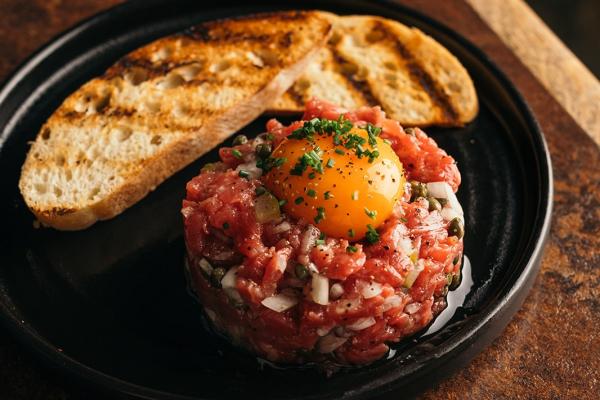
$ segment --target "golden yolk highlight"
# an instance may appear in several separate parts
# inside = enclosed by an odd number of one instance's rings
[[[284,211],[297,218],[301,218],[315,225],[328,236],[347,239],[351,241],[363,239],[368,229],[369,224],[375,229],[389,217],[397,200],[402,196],[405,182],[403,167],[392,147],[380,139],[376,137],[377,147],[371,147],[367,142],[362,146],[367,150],[379,150],[379,155],[370,162],[367,156],[359,158],[353,149],[347,149],[342,145],[335,145],[332,136],[322,135],[314,135],[314,142],[304,139],[286,139],[272,152],[272,157],[287,159],[284,163],[268,172],[265,177],[265,185],[277,198],[286,200]],[[317,147],[322,151],[321,157],[323,173],[319,173],[309,165],[300,177],[291,173],[299,158]],[[364,130],[353,128],[351,133],[361,136],[366,140],[368,136]]]

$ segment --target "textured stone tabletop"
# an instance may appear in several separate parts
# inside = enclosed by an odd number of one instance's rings
[[[574,99],[572,88],[552,84],[551,79],[538,71],[536,80],[525,64],[536,74],[535,53],[526,47],[536,45],[525,41],[541,40],[539,36],[530,37],[513,32],[505,41],[513,47],[513,52],[497,37],[482,19],[488,20],[503,37],[502,27],[510,26],[511,22],[498,20],[512,15],[512,24],[522,31],[534,17],[523,13],[519,0],[468,0],[478,11],[483,19],[463,0],[434,1],[428,0],[404,0],[400,2],[412,6],[452,27],[485,51],[518,86],[533,110],[545,134],[552,155],[555,183],[554,212],[550,236],[539,275],[521,310],[500,337],[465,368],[422,396],[427,399],[599,399],[600,392],[600,149],[590,137],[597,135],[589,129],[587,133],[581,127],[597,126],[599,108],[592,87],[590,99]],[[4,78],[29,54],[53,36],[87,16],[119,2],[115,0],[29,0],[0,0],[0,79]],[[68,399],[91,398],[85,389],[77,388],[54,371],[41,367],[35,358],[0,329],[0,399]],[[573,79],[581,80],[581,70],[575,67],[571,71],[560,70],[559,74],[572,74]],[[568,55],[563,51],[557,58],[563,63]],[[554,99],[569,99],[563,103],[570,113]],[[502,3],[513,8],[500,13]],[[544,51],[552,51],[553,45],[544,46]],[[582,114],[579,107],[587,107]],[[570,115],[581,119],[576,122]]]

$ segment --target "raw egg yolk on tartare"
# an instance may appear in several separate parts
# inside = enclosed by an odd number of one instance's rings
[[[380,129],[371,125],[363,127],[349,127],[343,131],[326,132],[296,131],[281,142],[271,155],[272,166],[265,177],[265,185],[278,199],[283,200],[285,212],[292,216],[314,223],[320,230],[329,236],[347,239],[351,241],[360,240],[386,220],[392,212],[395,204],[403,193],[405,181],[403,167],[396,154],[388,143],[378,137]]]

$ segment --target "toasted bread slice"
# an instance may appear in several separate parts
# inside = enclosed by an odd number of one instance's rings
[[[410,28],[398,22],[375,16],[338,16],[328,14],[334,25],[334,31],[328,45],[320,51],[318,57],[308,66],[307,70],[287,92],[271,106],[269,113],[293,113],[302,112],[305,102],[312,97],[324,99],[351,109],[361,106],[380,105],[388,116],[407,126],[426,126],[431,125],[460,126],[472,120],[478,111],[478,102],[473,83],[465,69],[455,57],[435,40],[415,28]]]
[[[282,95],[303,71],[309,62],[326,43],[331,29],[330,21],[319,13],[307,11],[265,14],[205,23],[178,34],[160,39],[125,56],[101,76],[88,82],[67,98],[42,127],[28,154],[22,169],[19,187],[27,205],[43,224],[66,230],[82,229],[97,221],[113,217],[141,199],[168,177],[202,155],[261,114],[272,100]]]

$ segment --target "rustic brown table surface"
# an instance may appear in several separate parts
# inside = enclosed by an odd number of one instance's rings
[[[600,148],[600,83],[521,0],[400,0],[449,25],[485,51],[521,90],[539,121],[550,147],[555,179],[554,212],[550,237],[539,275],[521,310],[500,337],[465,368],[422,396],[429,399],[600,399]],[[25,57],[56,34],[84,18],[121,1],[118,0],[0,0],[0,79],[4,78]],[[77,399],[90,397],[53,372],[44,368],[9,336],[0,329],[0,399]]]

